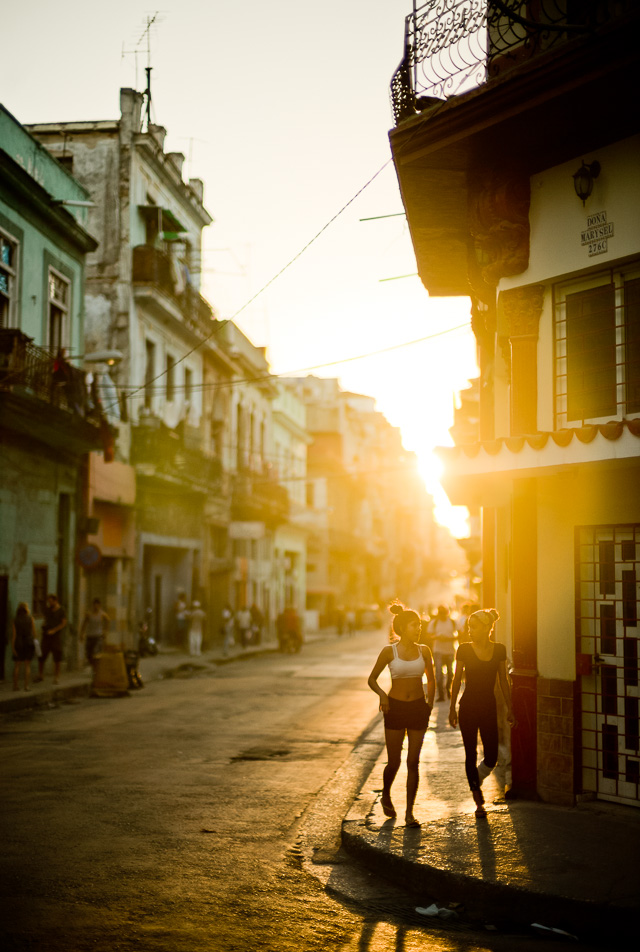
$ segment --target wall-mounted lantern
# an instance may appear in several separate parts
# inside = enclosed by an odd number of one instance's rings
[[[574,186],[575,191],[579,199],[585,204],[586,200],[592,193],[594,180],[599,176],[601,169],[600,163],[597,160],[589,164],[585,163],[583,159],[581,167],[573,174]]]

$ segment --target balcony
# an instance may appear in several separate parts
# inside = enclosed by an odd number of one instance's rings
[[[232,506],[232,518],[237,521],[252,521],[263,522],[271,528],[288,520],[290,508],[288,491],[269,473],[261,474],[246,471],[235,474],[233,481]]]
[[[0,415],[4,427],[22,435],[28,436],[56,449],[82,454],[94,449],[112,447],[113,433],[106,421],[96,392],[87,388],[85,373],[72,365],[65,359],[35,345],[32,339],[18,329],[0,328]]]
[[[224,493],[226,484],[221,461],[217,458],[206,457],[194,444],[193,440],[179,430],[172,430],[155,417],[150,417],[132,429],[132,444],[131,459],[139,475],[167,485],[174,485],[178,491],[188,490],[219,495]]]
[[[597,30],[633,11],[633,0],[596,0],[570,4],[563,0],[537,0],[536,4],[513,0],[427,0],[416,4],[413,12],[405,18],[405,55],[392,80],[391,95],[395,120],[398,124],[439,100],[444,101],[501,76],[516,66],[551,52],[560,46],[581,37],[592,40]]]
[[[152,310],[158,311],[162,317],[170,316],[188,328],[198,339],[211,334],[213,317],[212,308],[204,298],[189,284],[179,279],[170,255],[150,245],[141,245],[133,248],[132,269],[132,280],[136,298],[145,300]]]

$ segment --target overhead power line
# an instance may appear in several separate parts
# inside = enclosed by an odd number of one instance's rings
[[[325,368],[370,358],[425,342],[469,327],[469,323],[465,323],[416,339],[392,345],[362,354],[356,355],[306,367],[277,373],[270,372],[266,374],[247,377],[236,377],[227,381],[217,381],[211,384],[190,384],[191,391],[205,391],[231,388],[247,383],[258,383],[266,380],[292,377]],[[159,392],[164,389],[164,385],[154,387],[150,386],[164,376],[165,371],[145,384],[138,385],[132,390],[130,386],[119,386],[118,390],[129,399],[138,393],[152,389]],[[174,391],[184,390],[186,386],[173,384]]]

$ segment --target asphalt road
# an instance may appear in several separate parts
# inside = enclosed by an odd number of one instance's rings
[[[266,655],[153,683],[127,698],[95,699],[0,718],[0,843],[0,946],[5,952],[36,949],[40,952],[217,952],[223,950],[386,952],[539,949],[542,943],[529,937],[481,934],[461,924],[425,923],[414,911],[415,902],[353,864],[339,849],[340,824],[380,748],[365,737],[378,706],[365,680],[385,636],[378,632],[306,645],[299,656]]]

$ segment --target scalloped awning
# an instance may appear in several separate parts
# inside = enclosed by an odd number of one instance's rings
[[[571,467],[591,464],[600,466],[617,462],[636,464],[640,462],[640,419],[631,419],[514,437],[507,437],[451,447],[437,447],[436,452],[444,466],[443,486],[453,505],[484,505],[499,504],[510,490],[512,480],[563,472]]]

